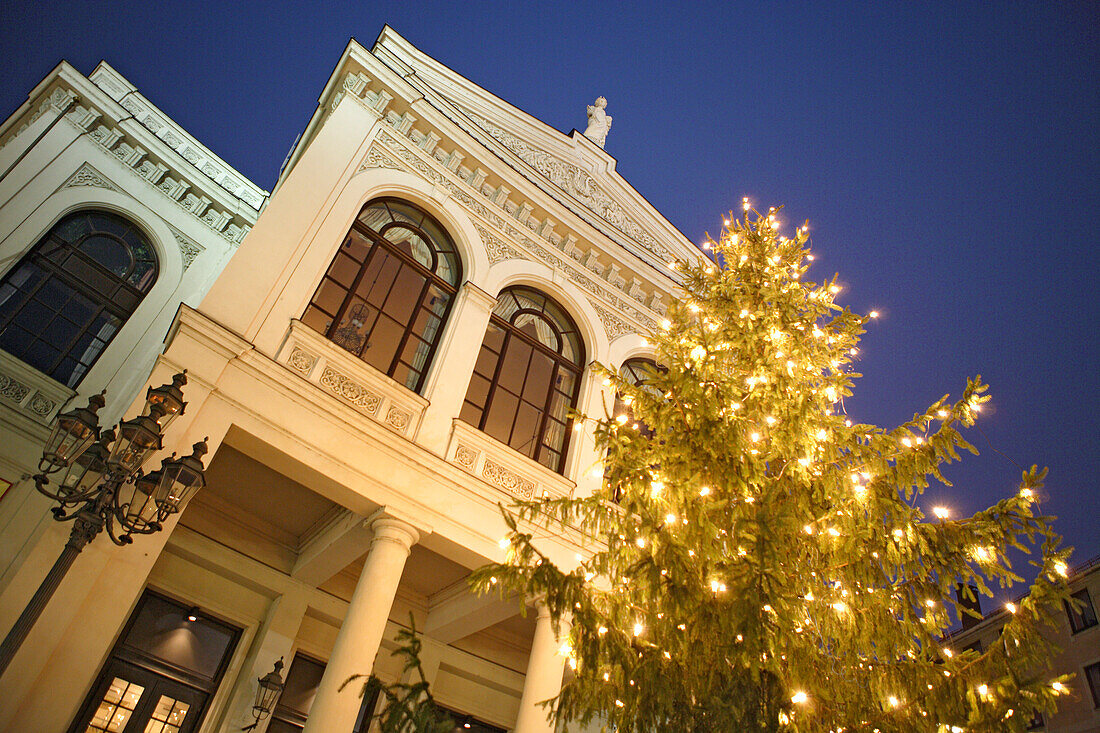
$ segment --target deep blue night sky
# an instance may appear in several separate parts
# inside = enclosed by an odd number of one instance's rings
[[[838,272],[847,287],[840,301],[864,312],[876,307],[883,315],[862,343],[861,379],[847,411],[857,419],[890,426],[981,372],[994,398],[971,439],[983,454],[947,471],[956,486],[929,488],[926,502],[969,514],[1012,492],[1022,464],[1051,467],[1044,509],[1059,516],[1058,526],[1080,561],[1100,553],[1099,369],[1095,240],[1100,174],[1100,3],[943,3],[938,11],[900,3],[699,3],[547,5],[397,2],[253,3],[14,3],[5,12],[0,108],[6,115],[62,57],[87,74],[104,58],[186,129],[261,187],[269,188],[350,36],[370,47],[385,22],[439,61],[561,131],[585,126],[585,106],[602,93],[615,122],[607,143],[621,174],[696,243],[746,194],[759,206],[786,205],[786,221],[811,221],[819,278]]]

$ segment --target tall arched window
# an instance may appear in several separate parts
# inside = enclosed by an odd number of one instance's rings
[[[636,386],[654,395],[658,395],[658,390],[649,383],[657,373],[665,371],[651,359],[642,357],[626,360],[621,366],[619,372],[620,376],[629,383]],[[627,403],[620,394],[616,394],[613,418],[626,413],[628,422],[635,422],[638,426],[639,431],[644,435],[651,436],[653,431],[643,422],[635,420],[632,405]]]
[[[501,292],[491,317],[460,416],[465,421],[557,472],[562,472],[569,435],[569,410],[575,406],[585,357],[583,344],[574,322],[560,306],[538,291],[524,287],[514,287]]]
[[[155,283],[159,266],[152,246],[142,232],[123,217],[100,211],[81,211],[62,218],[0,282],[0,348],[71,388],[78,384]]]
[[[419,391],[461,278],[461,263],[451,238],[430,215],[410,203],[386,197],[369,202],[360,213],[303,315],[302,321],[348,351],[413,390]]]

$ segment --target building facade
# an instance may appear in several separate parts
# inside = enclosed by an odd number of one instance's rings
[[[48,235],[81,254],[99,227],[131,227],[149,243],[128,250],[155,253],[156,278],[146,262],[119,271],[136,305],[109,343],[67,347],[77,365],[69,372],[22,342],[0,343],[5,377],[30,391],[3,389],[5,418],[20,430],[18,444],[4,447],[1,477],[14,484],[0,504],[4,569],[0,620],[8,629],[62,546],[67,528],[50,521],[49,503],[18,477],[34,468],[50,417],[75,392],[81,400],[107,386],[111,421],[138,408],[143,390],[187,369],[186,410],[164,436],[167,451],[209,438],[207,485],[165,529],[120,550],[103,541],[86,549],[0,682],[0,730],[232,731],[249,723],[258,680],[282,658],[287,687],[273,716],[255,730],[363,731],[364,703],[347,677],[373,670],[388,680],[399,678],[394,636],[413,621],[424,634],[424,666],[438,702],[474,730],[551,731],[537,702],[557,694],[565,667],[551,623],[533,599],[478,598],[465,585],[470,570],[502,555],[500,505],[516,497],[586,495],[600,486],[601,461],[590,426],[572,421],[572,410],[599,416],[612,401],[593,364],[621,369],[652,355],[644,339],[676,292],[668,261],[700,257],[699,251],[615,172],[615,160],[588,136],[555,131],[439,64],[386,27],[371,50],[350,42],[269,198],[175,126],[104,63],[87,80],[63,64],[2,129],[0,163],[12,171],[0,183],[5,286],[29,303],[30,279],[18,273]],[[576,561],[577,537],[548,536],[545,549],[564,565]],[[65,216],[86,211],[103,217],[70,234]],[[49,409],[34,407],[33,389],[52,401]]]
[[[1100,631],[1096,605],[1100,600],[1100,556],[1073,568],[1069,579],[1070,593],[1075,605],[1066,604],[1062,610],[1054,614],[1054,628],[1049,637],[1058,650],[1051,664],[1056,674],[1075,674],[1069,693],[1061,699],[1057,714],[1049,716],[1038,715],[1030,723],[1028,729],[1050,733],[1097,733],[1100,729]],[[971,649],[981,651],[998,642],[1000,632],[1010,613],[1005,607],[986,614],[980,619],[966,618],[962,628],[951,635],[948,643],[957,650]]]

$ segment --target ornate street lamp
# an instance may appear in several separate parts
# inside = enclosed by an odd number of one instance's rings
[[[132,535],[157,533],[169,516],[178,512],[194,492],[206,485],[201,459],[207,451],[206,439],[194,445],[192,455],[177,459],[175,454],[163,461],[160,468],[145,474],[141,469],[146,460],[161,447],[163,427],[185,410],[181,387],[187,382],[183,373],[174,376],[171,384],[148,390],[145,410],[135,418],[121,422],[114,430],[99,431],[97,413],[105,404],[103,394],[93,395],[85,408],[77,408],[57,416],[39,462],[39,473],[32,477],[37,490],[58,503],[52,510],[55,520],[74,522],[64,549],[0,647],[0,672],[1,676],[82,549],[104,530],[116,545],[132,544]]]
[[[255,722],[241,729],[242,731],[253,730],[273,711],[276,702],[284,687],[284,682],[280,674],[284,664],[281,656],[275,663],[272,671],[257,680],[258,686],[255,701],[252,711]]]

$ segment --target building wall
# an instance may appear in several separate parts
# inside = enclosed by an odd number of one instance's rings
[[[118,214],[140,228],[156,253],[159,273],[153,287],[73,390],[6,353],[0,351],[0,501],[0,626],[8,630],[65,542],[69,527],[52,521],[48,502],[23,477],[35,470],[54,415],[105,389],[107,404],[99,416],[108,425],[121,418],[140,399],[180,303],[198,304],[253,224],[267,195],[181,129],[105,62],[86,77],[63,61],[29,94],[26,102],[0,126],[0,277],[10,272],[45,233],[69,213],[92,209]],[[19,671],[5,676],[2,720],[18,710],[18,702],[52,663],[78,651],[90,651],[97,663],[111,643],[112,629],[94,641],[82,640],[62,650],[56,643],[56,631],[72,625],[74,609],[85,610],[89,589],[110,586],[99,601],[127,610],[137,598],[132,589],[97,576],[105,567],[124,574],[134,561],[101,541],[82,556],[74,576],[45,614],[15,664]],[[143,549],[156,555],[155,539]]]
[[[1058,651],[1051,661],[1052,676],[1074,673],[1075,679],[1070,683],[1071,693],[1061,698],[1057,714],[1046,718],[1043,726],[1035,729],[1052,733],[1095,733],[1100,730],[1100,710],[1095,701],[1085,674],[1085,668],[1100,662],[1100,625],[1094,625],[1076,632],[1072,630],[1068,614],[1063,609],[1055,609],[1053,616],[1055,627],[1049,636]],[[957,649],[964,649],[978,642],[983,650],[997,642],[1008,613],[1005,609],[996,609],[970,628],[961,630],[951,636],[950,645]],[[1095,611],[1100,598],[1100,558],[1096,558],[1075,568],[1070,577],[1070,593],[1076,593],[1086,588]]]

